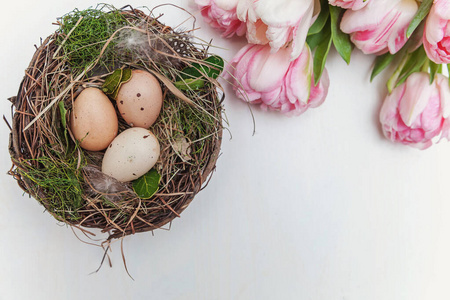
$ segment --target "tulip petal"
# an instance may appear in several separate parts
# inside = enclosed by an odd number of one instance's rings
[[[214,2],[217,6],[218,7],[224,10],[235,10],[238,4],[239,0],[214,0]]]
[[[423,111],[427,105],[430,98],[434,91],[434,86],[430,85],[429,80],[429,75],[426,73],[419,72],[421,73],[413,73],[407,80],[406,85],[407,85],[405,94],[402,100],[399,105],[399,112],[401,117],[403,121],[407,126],[411,126],[416,119]]]
[[[328,90],[330,83],[328,72],[326,68],[325,68],[320,79],[318,84],[314,87],[314,76],[312,76],[311,81],[311,89],[309,102],[309,107],[314,108],[320,106],[325,100],[328,93]]]
[[[298,57],[303,50],[308,32],[309,26],[308,24],[310,24],[312,20],[312,10],[311,12],[307,12],[301,20],[299,24],[294,28],[293,32],[292,51],[291,56],[291,60],[292,60]]]
[[[271,90],[280,86],[284,80],[287,71],[289,67],[289,57],[285,48],[276,53],[271,53],[270,48],[265,47],[256,55],[254,55],[249,63],[248,72],[250,75],[250,85],[253,89],[264,92]]]
[[[290,68],[286,77],[287,95],[288,100],[292,103],[299,101],[307,105],[310,97],[311,81],[313,69],[312,62],[312,55],[310,50],[308,46],[306,46],[300,56],[292,63]]]
[[[313,0],[298,0],[294,1],[290,0],[258,0],[260,1],[255,1],[254,5],[255,11],[261,20],[269,26],[282,27],[291,26],[295,26],[299,21],[306,13],[312,9],[314,2]]]
[[[441,110],[442,117],[446,119],[450,117],[450,87],[448,82],[448,78],[441,74],[437,74],[436,81],[436,83],[439,89],[439,94],[441,101]]]

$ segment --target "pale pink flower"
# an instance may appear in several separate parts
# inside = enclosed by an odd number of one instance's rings
[[[246,27],[245,23],[239,20],[236,13],[236,9],[238,4],[238,0],[195,0],[196,3],[201,10],[201,13],[207,23],[212,27],[221,31],[223,36],[228,38],[236,34],[238,36],[243,36],[246,32]]]
[[[358,10],[364,7],[370,0],[329,0],[329,4],[333,5],[334,6],[338,6],[347,9]],[[372,1],[376,1],[378,0],[374,0]]]
[[[258,44],[269,44],[273,53],[288,45],[291,49],[291,59],[297,58],[300,54],[304,46],[309,28],[313,20],[313,15],[317,14],[320,7],[316,0],[240,0],[237,7],[238,18],[247,24],[247,38],[249,43]]]
[[[448,78],[438,73],[435,80],[430,85],[430,74],[421,72],[419,73],[414,73],[402,84],[393,90],[391,94],[387,96],[383,104],[380,114],[380,121],[385,136],[392,141],[408,145],[421,149],[425,149],[431,146],[435,137],[445,138],[448,140],[450,136],[450,88],[448,82]]]
[[[233,83],[234,88],[238,97],[253,104],[259,104],[264,109],[280,111],[289,115],[299,115],[311,107],[316,107],[323,103],[326,97],[328,91],[329,81],[328,75],[325,69],[318,86],[314,86],[313,72],[312,67],[312,56],[309,47],[306,45],[297,59],[291,61],[289,50],[285,48],[273,53],[268,45],[259,45],[249,44],[241,49],[231,62],[230,73],[228,77]]]
[[[445,64],[450,63],[450,0],[435,0],[435,1],[427,18],[425,26],[423,42],[428,57],[437,64]]]
[[[414,0],[372,0],[363,8],[359,10],[347,10],[344,14],[341,23],[341,30],[350,35],[352,42],[361,50],[366,54],[383,54],[389,51],[393,54],[400,50],[407,41],[406,32],[409,25],[418,9],[418,3]]]

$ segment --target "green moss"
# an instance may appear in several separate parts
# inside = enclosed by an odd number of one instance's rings
[[[30,166],[25,170],[20,169],[19,172],[23,177],[33,182],[33,189],[32,193],[49,211],[58,216],[63,220],[70,220],[74,221],[79,218],[77,210],[81,208],[83,204],[83,193],[82,184],[84,181],[80,169],[77,169],[78,163],[78,159],[72,158],[62,159],[55,157],[41,157],[35,160],[31,159],[22,164]]]
[[[82,10],[76,9],[61,18],[59,33],[56,43],[62,46],[63,54],[67,59],[72,69],[78,73],[82,71],[91,64],[99,57],[106,42],[116,30],[128,24],[126,20],[119,11],[108,5],[103,5],[99,7]],[[113,49],[115,44],[113,40],[107,47],[100,60],[99,65],[106,68],[114,68],[116,58]]]

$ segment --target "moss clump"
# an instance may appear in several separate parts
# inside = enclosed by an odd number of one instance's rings
[[[114,69],[116,58],[113,50],[115,45],[114,41],[111,41],[103,54],[101,55],[103,46],[116,30],[128,24],[126,20],[119,10],[113,9],[108,5],[104,5],[100,7],[81,10],[76,9],[61,18],[59,33],[56,43],[62,47],[63,53],[69,63],[70,67],[77,73],[81,72],[97,60],[101,56],[99,61],[100,66],[109,69]]]
[[[35,191],[32,192],[39,202],[41,202],[53,215],[57,216],[62,221],[75,221],[79,219],[77,211],[82,207],[83,201],[83,192],[82,183],[84,182],[81,170],[77,168],[78,164],[78,159],[70,157],[63,159],[56,157],[50,157],[43,156],[36,159],[31,159],[21,165],[30,165],[26,170],[19,169],[20,175],[34,183]]]

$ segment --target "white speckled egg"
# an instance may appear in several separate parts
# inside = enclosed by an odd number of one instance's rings
[[[151,131],[143,128],[136,127],[127,129],[118,135],[111,143],[108,147],[103,158],[102,167],[102,172],[120,181],[125,182],[134,180],[140,177],[149,171],[154,166],[158,159],[160,154],[160,146],[158,141]]]
[[[148,128],[155,122],[161,110],[163,98],[161,88],[159,82],[153,75],[146,71],[140,70],[133,70],[131,79],[120,87],[117,97],[117,105],[121,115],[126,122],[131,126],[137,127]]]
[[[107,96],[100,90],[96,88],[85,88],[76,99],[73,104],[70,120],[70,127],[75,139],[79,141],[82,148],[92,151],[99,151],[105,149],[117,135],[118,129],[118,119],[113,105]]]

